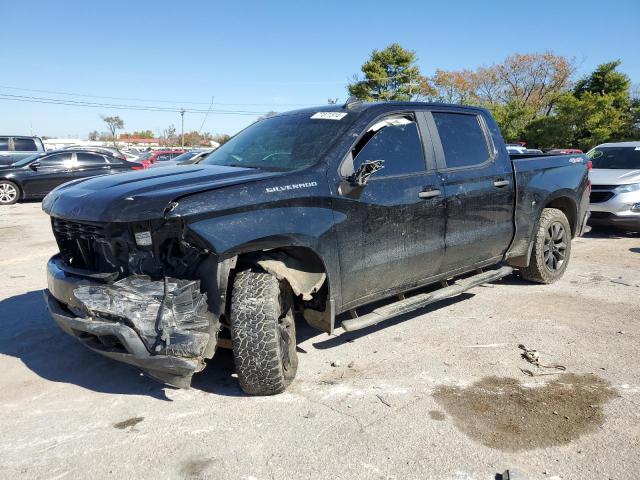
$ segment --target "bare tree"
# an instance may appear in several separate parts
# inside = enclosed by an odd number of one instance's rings
[[[112,140],[115,147],[116,144],[116,130],[124,128],[124,121],[118,116],[107,116],[101,115],[101,118],[107,125],[111,134]]]

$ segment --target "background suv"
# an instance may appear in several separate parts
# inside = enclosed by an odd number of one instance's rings
[[[590,175],[592,186],[592,191],[590,197],[590,207],[591,213],[589,224],[596,226],[604,225],[613,226],[629,230],[640,231],[640,141],[634,142],[608,143],[597,146],[587,153],[593,165]]]
[[[45,150],[42,140],[38,137],[20,136],[0,136],[0,165],[9,165],[38,152],[44,152]]]

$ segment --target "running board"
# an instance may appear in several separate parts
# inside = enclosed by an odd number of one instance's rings
[[[448,298],[456,296],[476,286],[494,281],[509,275],[513,272],[513,268],[508,266],[504,266],[498,269],[487,271],[462,279],[451,285],[429,293],[422,293],[375,309],[371,312],[362,316],[346,320],[342,322],[342,328],[347,331],[354,331],[375,325],[381,322],[402,314],[407,313],[435,302]]]

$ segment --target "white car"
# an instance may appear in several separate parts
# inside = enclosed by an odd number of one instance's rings
[[[590,207],[591,215],[588,224],[596,226],[613,226],[628,230],[640,231],[640,141],[632,142],[608,143],[599,145],[587,153],[593,165],[590,175],[592,190],[590,197]]]

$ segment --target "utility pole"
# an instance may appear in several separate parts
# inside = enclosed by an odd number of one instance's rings
[[[184,116],[185,110],[183,107],[180,111],[181,117],[181,147],[184,148]]]

